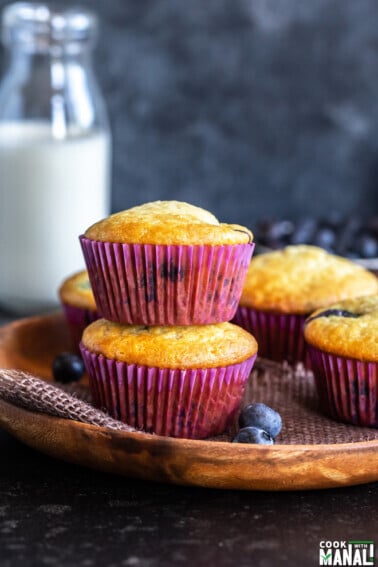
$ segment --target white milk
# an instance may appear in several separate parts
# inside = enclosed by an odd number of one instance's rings
[[[110,146],[108,134],[96,130],[91,135],[58,141],[52,139],[49,125],[38,122],[0,124],[0,304],[17,312],[35,312],[49,309],[57,304],[57,291],[63,280],[72,273],[85,267],[78,237],[88,226],[106,216],[109,211],[109,164]]]

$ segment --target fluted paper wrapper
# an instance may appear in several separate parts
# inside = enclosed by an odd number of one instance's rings
[[[77,351],[79,351],[79,346],[84,329],[91,323],[99,318],[100,316],[97,310],[93,310],[85,309],[62,303],[63,312],[69,329],[73,348]]]
[[[351,359],[324,352],[310,345],[309,352],[319,398],[322,410],[336,420],[361,426],[378,427],[378,363]]]
[[[174,370],[124,363],[95,354],[81,345],[81,350],[90,381],[90,387],[95,405],[108,411],[111,416],[137,428],[160,435],[187,438],[203,438],[222,433],[234,420],[239,409],[247,382],[256,356],[252,357],[241,363],[230,366],[205,369]]]
[[[309,368],[310,364],[303,332],[306,316],[302,315],[282,314],[277,314],[245,307],[238,307],[234,318],[233,323],[237,324],[253,334],[258,343],[259,351],[259,356],[272,360],[280,362],[285,360],[292,364],[298,362],[302,362]]]
[[[81,235],[80,239],[96,303],[104,318],[113,321],[126,324],[157,325],[189,325],[218,323],[231,320],[237,308],[249,263],[254,249],[254,243],[247,244],[216,246],[153,245],[109,243],[90,240]]]

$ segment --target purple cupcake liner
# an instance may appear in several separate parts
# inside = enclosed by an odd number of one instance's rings
[[[104,318],[113,321],[125,324],[156,325],[189,325],[218,323],[230,320],[235,314],[254,247],[254,243],[234,245],[207,246],[122,244],[93,241],[81,235],[80,239],[96,303]]]
[[[328,353],[309,345],[309,351],[321,408],[329,415],[337,420],[361,426],[378,427],[378,364],[374,362],[361,361]]]
[[[309,367],[310,363],[303,332],[306,315],[280,314],[239,306],[233,319],[233,323],[237,324],[253,334],[258,343],[259,349],[259,356],[276,361],[280,362],[285,360],[292,364],[298,362],[302,362]]]
[[[76,307],[62,302],[63,311],[70,333],[72,345],[76,351],[79,351],[79,346],[84,329],[91,323],[99,318],[100,316],[97,310],[92,310]]]
[[[89,377],[91,390],[94,403],[97,407],[105,408],[111,416],[127,423],[131,426],[160,435],[187,438],[203,438],[222,433],[232,424],[240,407],[245,387],[255,360],[256,355],[241,363],[225,367],[183,370],[177,369],[164,369],[120,362],[91,352],[81,344],[81,351]]]

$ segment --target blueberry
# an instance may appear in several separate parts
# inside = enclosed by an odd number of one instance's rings
[[[344,255],[348,250],[353,251],[352,247],[355,241],[356,236],[361,227],[361,223],[360,219],[354,216],[345,219],[343,224],[340,228],[338,232],[337,243],[336,241],[335,250],[337,254]]]
[[[270,445],[274,444],[273,438],[265,431],[259,428],[250,426],[250,427],[241,428],[234,438],[232,442],[235,443],[242,443],[261,444]]]
[[[294,226],[292,222],[287,220],[279,220],[263,219],[259,224],[256,231],[257,239],[264,245],[274,247],[275,243],[277,248],[279,245],[284,245],[288,236],[292,233]]]
[[[66,383],[77,381],[82,377],[85,371],[83,360],[77,355],[67,352],[65,352],[57,356],[54,360],[52,368],[54,378],[57,382]]]
[[[279,240],[284,238],[292,233],[294,227],[292,222],[287,220],[282,220],[280,221],[276,221],[271,224],[270,231],[268,235],[271,239],[275,240]]]
[[[335,245],[336,239],[336,232],[331,228],[323,227],[318,229],[314,237],[313,241],[315,245],[323,248],[328,251],[333,251]]]
[[[294,245],[301,244],[307,244],[312,243],[315,232],[317,228],[317,221],[313,218],[306,217],[301,219],[298,221],[290,238],[290,243]]]
[[[361,236],[357,239],[356,244],[356,249],[360,257],[365,258],[374,258],[378,256],[378,241],[375,237],[365,233],[366,234],[361,234]]]
[[[279,433],[282,427],[282,420],[280,414],[271,408],[262,403],[253,403],[243,408],[243,409],[239,417],[239,424],[240,428],[247,428],[251,426],[262,429],[270,436],[274,439]]]
[[[357,318],[361,316],[361,314],[359,313],[353,313],[347,310],[339,309],[327,309],[313,316],[311,316],[306,320],[306,324],[318,318],[325,317],[330,317],[332,316],[348,318]]]

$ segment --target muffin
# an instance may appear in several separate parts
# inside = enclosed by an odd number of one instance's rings
[[[191,325],[216,323],[230,320],[235,313],[254,246],[251,231],[241,226],[220,223],[211,213],[189,204],[175,201],[159,201],[139,206],[113,215],[91,226],[80,238],[96,302],[104,317],[109,320],[126,324],[159,325]]]
[[[233,321],[254,334],[259,344],[259,355],[278,361],[286,360],[292,363],[299,361],[309,362],[306,358],[306,347],[303,334],[303,327],[306,317],[316,309],[329,305],[337,301],[378,292],[378,279],[371,273],[349,260],[330,254],[318,247],[303,245],[298,245],[258,256],[251,261],[237,312]]]
[[[99,318],[99,316],[89,280],[87,271],[80,271],[67,278],[62,284],[59,290],[59,295],[63,310],[71,335],[73,347],[78,350],[82,334],[85,327],[92,322]]]
[[[351,299],[332,304],[325,309],[318,310],[307,319],[305,326],[305,338],[309,346],[309,351],[321,405],[328,414],[339,420],[363,426],[378,427],[378,295],[374,295]]]
[[[168,327],[128,326],[100,319],[85,328],[81,345],[81,350],[88,374],[95,406],[106,408],[113,417],[145,431],[174,437],[203,438],[223,432],[232,423],[239,408],[247,381],[256,356],[257,343],[251,335],[236,325],[225,323],[203,326]]]

